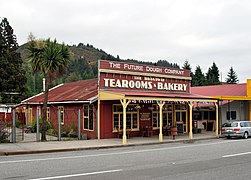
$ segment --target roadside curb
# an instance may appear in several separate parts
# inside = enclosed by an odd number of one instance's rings
[[[155,145],[159,144],[176,143],[182,143],[180,142],[187,143],[192,143],[196,141],[200,141],[214,139],[220,139],[216,137],[208,137],[206,138],[195,139],[189,140],[178,140],[159,142],[141,143],[128,144],[122,145],[124,144],[116,145],[98,146],[85,147],[69,148],[48,149],[42,150],[28,150],[14,151],[10,151],[0,152],[0,156],[9,156],[13,155],[32,154],[49,153],[62,152],[77,151],[86,150],[90,150],[94,149],[96,150],[101,149],[116,148],[127,147],[138,146]]]

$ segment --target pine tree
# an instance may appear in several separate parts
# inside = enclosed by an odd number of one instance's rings
[[[195,72],[192,83],[192,86],[202,86],[206,85],[206,80],[204,74],[203,74],[200,66],[197,66],[195,70]]]
[[[26,84],[26,79],[25,72],[22,66],[23,62],[20,53],[17,52],[18,46],[18,44],[16,40],[16,36],[12,33],[14,32],[7,19],[5,18],[1,20],[0,27],[1,34],[0,37],[0,47],[1,51],[0,62],[1,66],[0,67],[0,82],[1,86],[0,90],[1,102],[4,103],[17,103],[19,102],[26,97],[26,91],[27,93]]]
[[[239,82],[238,77],[236,73],[233,69],[233,67],[230,67],[230,69],[227,75],[226,82],[226,83],[231,84],[237,84]]]
[[[219,75],[220,77],[219,72],[219,70],[215,63],[213,61],[213,65],[211,67],[210,66],[206,75],[207,85],[216,85],[220,84]]]
[[[190,71],[190,77],[194,78],[193,77],[193,74],[191,66],[188,61],[189,60],[186,60],[183,65],[182,69],[185,69]]]

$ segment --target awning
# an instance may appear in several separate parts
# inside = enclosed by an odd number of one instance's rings
[[[100,90],[99,92],[99,96],[100,100],[118,100],[122,99],[135,100],[133,99],[142,100],[151,100],[170,101],[191,101],[210,102],[217,102],[218,99],[210,97],[193,94],[175,93],[166,93],[147,91],[131,91],[111,90],[108,91],[104,90]]]

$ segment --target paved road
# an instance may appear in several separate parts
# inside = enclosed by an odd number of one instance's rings
[[[250,179],[251,175],[251,139],[245,140],[240,139],[236,140],[214,139],[216,140],[200,141],[193,143],[177,143],[143,146],[139,146],[113,149],[91,150],[73,152],[46,154],[20,155],[21,156],[0,157],[0,179],[89,179],[110,179],[164,179],[178,180],[189,179],[198,180],[219,179],[223,180],[240,179]]]

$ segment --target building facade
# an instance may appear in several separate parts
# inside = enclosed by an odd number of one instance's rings
[[[98,79],[86,80],[63,84],[53,88],[49,92],[47,118],[51,120],[57,128],[58,119],[59,117],[63,128],[75,123],[76,125],[80,111],[81,127],[81,132],[85,134],[90,138],[122,138],[122,142],[125,143],[127,138],[137,136],[145,136],[158,135],[160,141],[164,140],[163,139],[164,130],[176,126],[179,133],[188,133],[191,140],[193,137],[193,128],[195,125],[193,119],[193,110],[197,103],[211,103],[214,108],[214,130],[218,129],[218,107],[217,98],[193,94],[191,92],[191,81],[190,72],[187,70],[153,66],[149,66],[138,64],[100,60],[98,70]],[[20,111],[24,112],[26,116],[26,123],[29,124],[33,122],[37,109],[40,109],[40,117],[43,98],[43,93],[42,93],[23,101],[19,107]],[[217,136],[219,131],[215,131]]]

